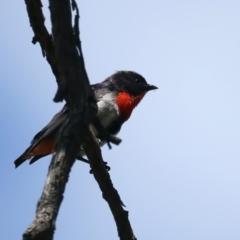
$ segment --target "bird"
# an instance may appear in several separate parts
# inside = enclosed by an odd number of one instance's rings
[[[143,76],[133,71],[117,71],[102,82],[91,85],[91,87],[94,92],[95,99],[97,103],[98,109],[97,116],[104,128],[112,135],[116,135],[120,130],[122,126],[130,117],[134,108],[138,105],[148,91],[159,89],[156,86],[148,84]],[[29,159],[31,164],[43,157],[53,153],[59,134],[61,127],[68,118],[69,110],[66,104],[63,107],[44,128],[35,135],[30,145],[14,162],[16,168],[24,162]],[[77,158],[80,159],[83,157],[84,153],[80,145],[79,148],[79,152]],[[93,126],[94,133],[97,139],[100,135]],[[103,140],[101,146],[105,143]]]

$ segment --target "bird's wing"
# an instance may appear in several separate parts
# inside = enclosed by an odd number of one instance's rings
[[[67,105],[65,104],[61,111],[56,114],[52,119],[41,131],[36,134],[31,142],[32,145],[34,145],[38,143],[43,139],[50,135],[54,134],[59,128],[67,119],[67,118],[69,111]]]
[[[58,136],[58,132],[62,125],[68,118],[69,110],[66,104],[65,104],[61,111],[55,115],[51,121],[40,131],[36,134],[32,140],[30,145],[24,152],[21,156],[14,161],[16,167],[17,167],[25,161],[25,160],[30,159],[30,164],[43,157],[47,155],[51,154],[54,148],[56,140]],[[101,84],[95,84],[91,86],[95,94],[96,101],[98,101],[104,93],[104,91],[102,91],[102,87]]]
[[[26,149],[22,155],[14,161],[15,167],[17,167],[21,164],[26,160],[31,158],[30,164],[34,162],[40,158],[52,153],[52,152],[54,148],[58,132],[63,123],[67,120],[69,111],[67,107],[67,105],[65,105],[60,112],[56,114],[50,122],[40,131],[36,134],[31,142],[30,146]]]

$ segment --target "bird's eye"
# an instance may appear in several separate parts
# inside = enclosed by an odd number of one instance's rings
[[[140,80],[139,82],[139,79],[135,79],[135,83],[139,84]]]

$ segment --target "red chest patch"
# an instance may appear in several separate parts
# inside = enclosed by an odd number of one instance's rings
[[[120,113],[125,119],[125,121],[127,121],[131,115],[132,111],[139,103],[142,99],[146,93],[145,92],[137,96],[134,96],[134,97],[125,92],[121,92],[123,93],[119,93],[116,99],[116,102]]]

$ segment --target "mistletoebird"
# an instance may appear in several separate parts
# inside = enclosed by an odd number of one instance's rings
[[[140,102],[148,91],[157,89],[156,86],[148,84],[144,78],[144,77],[137,73],[132,71],[118,71],[103,81],[103,82],[91,85],[94,92],[98,107],[98,111],[97,116],[102,124],[111,135],[116,135],[120,130],[124,122],[128,120],[133,110]],[[17,167],[30,158],[30,164],[43,157],[52,153],[53,153],[61,127],[68,118],[69,111],[67,105],[65,105],[60,112],[56,114],[50,122],[39,132],[35,135],[30,145],[21,156],[14,161],[15,167]],[[77,158],[81,159],[84,153],[79,145],[79,153]],[[98,133],[93,126],[96,137],[99,138]]]

